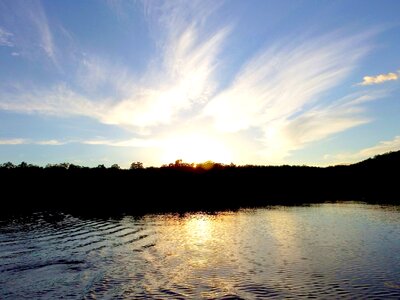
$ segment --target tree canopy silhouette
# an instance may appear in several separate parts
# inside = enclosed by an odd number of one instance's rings
[[[152,167],[145,168],[141,162],[133,162],[128,169],[122,169],[115,163],[108,169],[103,164],[92,168],[67,163],[51,164],[41,167],[24,162],[17,165],[11,162],[6,162],[0,165],[0,181],[3,187],[2,192],[3,206],[0,213],[17,212],[26,210],[55,209],[70,211],[85,211],[110,213],[114,211],[137,214],[149,212],[222,209],[230,209],[277,204],[289,205],[324,201],[349,200],[357,200],[384,203],[400,203],[400,192],[396,175],[400,169],[400,150],[375,157],[347,166],[318,167],[296,166],[264,166],[224,164],[207,161],[203,163],[187,163],[180,159],[158,168]]]

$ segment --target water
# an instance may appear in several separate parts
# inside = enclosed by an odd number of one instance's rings
[[[371,205],[355,203],[343,204],[314,205],[307,207],[276,207],[211,214],[197,213],[181,215],[150,215],[138,218],[128,216],[112,219],[90,218],[79,218],[68,215],[54,215],[40,213],[15,220],[3,220],[0,224],[0,299],[58,299],[63,297],[68,299],[153,298],[234,298],[255,299],[267,297],[278,298],[400,298],[400,207]]]

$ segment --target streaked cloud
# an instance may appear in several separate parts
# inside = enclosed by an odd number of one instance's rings
[[[27,142],[27,140],[18,138],[14,138],[16,139],[0,139],[0,145],[15,145],[26,144]]]
[[[84,144],[93,145],[101,145],[117,147],[126,147],[141,148],[157,146],[159,142],[155,140],[145,139],[135,138],[131,138],[133,139],[123,140],[117,140],[101,139],[97,139],[81,141],[80,143]]]
[[[57,146],[64,145],[70,143],[70,141],[61,141],[53,139],[51,140],[45,140],[34,142],[33,142],[34,144],[43,145]]]
[[[399,79],[399,75],[396,73],[391,72],[386,74],[381,74],[374,76],[367,76],[363,77],[363,81],[358,85],[365,85],[363,86],[369,85],[380,84],[385,82],[388,81],[398,80]]]
[[[216,129],[223,132],[258,131],[256,138],[259,142],[260,154],[266,160],[279,161],[289,155],[291,151],[302,148],[308,143],[323,139],[331,135],[369,121],[360,115],[362,102],[375,97],[368,98],[364,95],[353,95],[334,101],[328,102],[320,96],[340,83],[352,70],[362,56],[369,50],[366,44],[368,33],[351,37],[344,37],[329,35],[315,39],[269,46],[245,64],[229,87],[216,95],[205,107],[203,113],[213,118]]]
[[[347,38],[342,38],[333,35],[296,43],[269,46],[258,55],[250,60],[241,70],[229,88],[221,92],[207,104],[204,113],[215,118],[216,126],[222,130],[231,131],[246,129],[253,126],[259,126],[275,119],[288,117],[294,113],[298,112],[307,104],[316,104],[319,95],[338,84],[352,69],[357,61],[367,50],[365,45],[357,47]],[[355,43],[362,41],[362,37],[353,37]]]
[[[73,115],[77,115],[101,118],[105,105],[97,104],[74,92],[65,85],[60,84],[49,90],[45,89],[35,89],[27,90],[23,87],[19,86],[9,92],[3,92],[0,96],[0,109],[3,110],[29,114],[36,113],[47,115],[52,115],[64,117]]]
[[[13,36],[13,34],[0,27],[0,46],[2,46],[13,47],[14,45],[11,40]]]
[[[40,40],[40,46],[51,60],[53,63],[58,64],[56,57],[56,48],[53,41],[53,36],[49,26],[47,17],[42,6],[40,2],[36,2],[32,8],[33,8],[29,13],[32,22],[36,27],[39,34]]]
[[[170,40],[165,46],[160,70],[154,69],[149,70],[148,75],[142,78],[143,85],[133,87],[130,96],[124,99],[114,106],[105,117],[104,121],[111,124],[118,124],[139,127],[146,127],[171,123],[179,112],[184,110],[188,111],[195,105],[205,103],[214,91],[215,85],[213,79],[213,72],[216,66],[216,58],[222,42],[226,35],[228,30],[225,28],[210,36],[205,40],[199,39],[198,33],[195,27],[189,27],[176,39]]]
[[[180,36],[167,41],[159,58],[160,64],[150,66],[148,70],[142,77],[135,81],[133,76],[124,68],[108,67],[113,65],[100,60],[92,58],[85,58],[78,72],[79,84],[90,94],[108,83],[119,95],[126,95],[119,99],[91,99],[86,95],[76,92],[71,88],[61,84],[50,89],[34,89],[25,93],[26,87],[21,91],[0,95],[0,109],[29,113],[38,113],[56,115],[82,115],[92,117],[104,123],[139,128],[152,127],[161,124],[171,123],[176,115],[183,110],[188,110],[194,106],[205,102],[213,92],[215,87],[213,72],[216,67],[216,58],[222,42],[228,32],[227,28],[222,29],[205,39],[200,39],[196,28],[192,26],[184,30]]]
[[[365,148],[357,152],[345,153],[341,153],[334,155],[328,154],[324,156],[325,160],[331,162],[336,163],[352,163],[360,161],[381,154],[393,151],[397,151],[400,150],[400,136],[395,136],[392,140],[382,141],[375,145],[371,147]]]
[[[116,98],[120,97],[129,93],[136,78],[132,74],[127,67],[118,64],[114,62],[111,62],[94,55],[84,55],[79,61],[78,68],[76,74],[76,79],[77,85],[83,89],[88,95],[101,94],[106,90]]]
[[[51,145],[53,146],[64,145],[71,142],[72,141],[68,141],[50,140],[40,140],[36,141],[29,139],[20,138],[16,138],[14,139],[0,139],[0,145],[22,145],[27,144],[46,145]]]
[[[53,34],[50,28],[49,22],[41,1],[37,0],[28,1],[18,0],[0,2],[0,16],[7,27],[11,32],[6,31],[0,28],[0,45],[4,42],[8,46],[13,46],[19,50],[14,52],[29,57],[33,57],[39,53],[44,54],[56,67],[60,67],[57,58],[57,48],[54,42]]]
[[[158,54],[143,75],[138,80],[139,84],[133,84],[130,92],[110,110],[104,118],[105,123],[143,128],[176,122],[178,114],[183,111],[187,112],[192,108],[205,103],[214,92],[216,86],[214,72],[217,67],[219,54],[223,43],[229,33],[229,27],[224,27],[207,33],[202,26],[202,22],[217,7],[212,1],[190,1],[158,2],[142,1],[144,10],[159,50]]]
[[[209,33],[203,33],[200,24],[203,17],[199,12],[191,19],[190,23],[182,22],[180,18],[189,19],[185,14],[189,14],[188,9],[184,10],[178,5],[163,2],[163,9],[158,22],[162,22],[164,28],[159,34],[158,39],[159,52],[142,76],[133,74],[123,67],[117,67],[112,63],[92,55],[86,55],[82,60],[77,73],[78,82],[85,91],[85,95],[77,92],[72,88],[62,84],[47,90],[35,89],[25,94],[15,93],[1,97],[0,109],[58,115],[69,115],[73,114],[93,117],[104,123],[130,127],[138,130],[159,125],[172,123],[180,112],[189,110],[197,105],[205,103],[213,93],[216,85],[214,75],[218,61],[217,57],[224,41],[229,33],[229,28],[225,27]],[[100,89],[106,85],[117,91],[112,98],[99,98],[96,94],[96,90]],[[151,4],[147,4],[147,9],[149,16],[156,17],[148,11],[157,11]],[[210,14],[202,2],[197,2],[204,14]],[[170,14],[176,17],[171,19],[165,17]],[[193,9],[197,7],[193,3],[189,5]],[[96,96],[91,98],[91,94]]]
[[[372,157],[379,154],[386,153],[391,151],[395,151],[400,150],[400,136],[396,136],[394,139],[386,141],[382,141],[380,142],[376,145],[372,147],[364,149],[359,152],[360,157]]]
[[[11,91],[0,91],[0,109],[22,113],[51,115],[60,117],[85,116],[106,124],[110,124],[130,130],[135,138],[124,140],[97,139],[78,141],[83,144],[122,147],[159,147],[174,148],[178,144],[195,143],[189,136],[195,136],[203,128],[207,128],[207,134],[198,134],[201,144],[208,144],[216,149],[225,149],[226,145],[220,140],[228,140],[236,145],[247,145],[245,150],[239,146],[237,152],[252,152],[250,160],[265,163],[282,161],[294,151],[348,129],[371,121],[364,114],[365,104],[382,96],[382,94],[360,93],[341,97],[326,97],[329,91],[343,82],[370,49],[368,42],[373,33],[351,34],[342,31],[317,37],[304,36],[267,45],[250,55],[229,84],[221,89],[217,74],[221,66],[226,62],[221,54],[228,50],[225,46],[234,30],[230,25],[214,27],[207,26],[207,21],[219,5],[206,1],[180,1],[150,2],[144,1],[143,6],[156,46],[156,53],[143,72],[137,73],[127,67],[118,65],[95,53],[88,53],[82,56],[76,72],[77,86],[60,83],[50,88],[17,88]],[[41,47],[49,58],[56,63],[57,52],[44,10],[37,4],[35,9],[39,13],[29,17],[40,35]],[[191,133],[176,137],[179,127],[193,126]],[[58,140],[41,141],[41,145],[61,145]],[[110,6],[122,12],[121,3],[111,1]],[[106,95],[100,91],[106,86],[110,92]],[[233,152],[232,157],[240,160]]]

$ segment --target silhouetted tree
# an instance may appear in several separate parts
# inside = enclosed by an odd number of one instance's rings
[[[205,162],[204,162],[196,165],[197,168],[201,168],[202,169],[207,170],[214,169],[212,168],[219,166],[217,167],[222,167],[223,165],[219,163],[216,163],[210,160]]]
[[[77,169],[81,169],[85,167],[83,167],[78,165],[72,164],[70,164],[68,169],[71,170]]]
[[[23,161],[24,162],[21,162],[18,166],[18,168],[39,168],[39,167],[33,164],[29,164]]]
[[[130,169],[143,169],[143,164],[144,163],[140,162],[136,161],[138,162],[134,162],[130,165]]]
[[[119,171],[120,167],[118,164],[113,164],[113,166],[112,164],[110,168],[113,169],[118,169]]]
[[[60,168],[69,169],[70,165],[69,163],[65,162],[59,164],[58,165]]]
[[[15,199],[2,206],[0,215],[11,205],[16,213],[23,209],[64,209],[73,211],[92,212],[102,211],[106,213],[114,209],[121,212],[144,213],[155,211],[161,211],[232,209],[279,204],[298,204],[330,200],[355,200],[399,203],[400,191],[396,175],[400,169],[400,151],[378,156],[356,164],[323,168],[302,166],[284,166],[228,165],[207,161],[196,165],[178,160],[161,168],[149,167],[143,168],[142,162],[133,162],[129,168],[140,171],[127,172],[116,170],[116,164],[107,169],[103,164],[92,168],[76,166],[66,163],[47,165],[45,169],[23,162],[16,167],[11,162],[0,164],[0,181],[3,187],[1,196],[5,199]],[[146,200],[139,196],[127,202],[127,196],[134,189],[137,194],[147,194]],[[112,199],[112,203],[103,205],[99,200],[105,197]],[[53,198],[62,191],[65,200]]]
[[[1,167],[4,168],[8,169],[12,169],[16,167],[12,162],[5,162],[7,163],[3,163]]]
[[[23,161],[24,162],[21,162],[18,166],[18,168],[27,168],[28,166],[28,164],[27,163]]]
[[[183,159],[179,159],[174,162],[176,163],[171,163],[167,166],[170,168],[190,169],[195,167],[195,164],[193,163],[187,163],[182,160]]]

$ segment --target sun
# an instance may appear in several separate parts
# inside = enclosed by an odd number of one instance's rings
[[[223,140],[205,134],[194,133],[190,134],[186,134],[165,139],[162,148],[162,162],[167,163],[172,162],[178,159],[181,159],[186,162],[195,163],[199,163],[211,160],[212,161],[222,163],[230,163],[232,160],[232,151]]]

